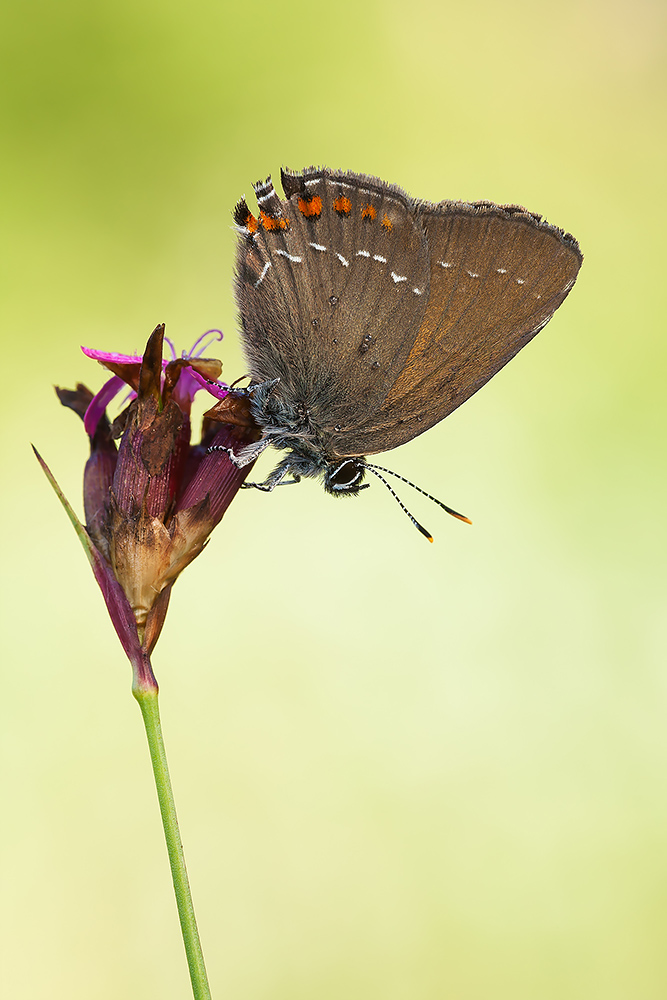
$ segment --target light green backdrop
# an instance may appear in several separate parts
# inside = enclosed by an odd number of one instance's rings
[[[315,163],[378,174],[421,197],[519,202],[577,235],[587,258],[575,289],[550,326],[496,379],[439,427],[384,460],[474,519],[469,529],[416,496],[405,497],[437,539],[431,547],[414,531],[379,484],[354,501],[336,503],[313,482],[272,495],[240,494],[205,553],[179,581],[156,657],[168,749],[213,996],[238,1000],[628,1000],[662,1000],[667,994],[667,692],[665,585],[665,58],[665,6],[657,1],[488,2],[185,3],[127,2],[14,3],[0,32],[3,101],[2,546],[2,857],[0,993],[24,1000],[181,999],[189,990],[146,748],[126,663],[78,543],[28,448],[34,441],[77,506],[87,446],[78,419],[57,404],[52,384],[100,386],[103,373],[79,353],[79,344],[128,351],[141,347],[157,321],[184,348],[208,327],[223,326],[225,376],[243,375],[231,289],[233,203],[260,177]]]

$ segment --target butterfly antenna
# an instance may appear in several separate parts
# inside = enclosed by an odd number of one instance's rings
[[[382,481],[401,508],[417,529],[432,543],[434,538],[431,535],[415,518],[401,500],[388,481],[381,475],[376,466],[366,464],[363,466],[373,473],[376,477]]]
[[[435,503],[452,516],[471,525],[473,523],[470,519],[449,507],[442,502],[419,487],[406,478],[388,469],[365,462],[365,467],[373,471],[377,470],[384,472],[393,476],[405,483]]]

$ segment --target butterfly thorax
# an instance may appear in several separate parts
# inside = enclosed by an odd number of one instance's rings
[[[336,495],[352,495],[360,490],[364,472],[362,457],[342,458],[336,455],[327,446],[330,436],[315,424],[311,407],[306,400],[295,396],[294,401],[287,401],[281,396],[276,382],[266,382],[252,387],[250,396],[252,416],[263,431],[262,438],[278,450],[287,451],[287,455],[280,461],[267,480],[276,484],[290,474],[294,479],[322,477],[326,491]]]

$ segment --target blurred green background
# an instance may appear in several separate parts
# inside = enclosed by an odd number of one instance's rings
[[[79,420],[58,405],[52,384],[101,386],[103,374],[78,346],[135,351],[160,320],[181,348],[215,325],[227,331],[221,353],[228,378],[243,374],[231,288],[233,203],[260,177],[315,163],[376,174],[420,197],[519,202],[577,235],[586,257],[576,288],[550,325],[509,367],[447,421],[383,461],[474,519],[469,529],[405,488],[404,497],[436,537],[427,545],[379,484],[354,502],[336,503],[313,482],[271,495],[240,493],[205,553],[178,582],[155,659],[168,751],[213,996],[247,1000],[413,1000],[659,1000],[667,995],[667,714],[665,531],[666,7],[660,0],[475,3],[341,1],[337,5],[191,2],[65,2],[8,5],[2,16],[2,394],[2,855],[0,992],[9,998],[187,998],[189,987],[144,735],[123,655],[80,547],[28,447],[35,442],[78,509],[87,445]]]

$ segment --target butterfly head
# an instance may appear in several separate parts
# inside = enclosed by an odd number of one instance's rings
[[[343,495],[352,496],[357,494],[363,489],[367,488],[369,484],[363,482],[366,466],[363,460],[355,458],[347,458],[342,460],[328,463],[324,473],[324,490],[333,495]]]

